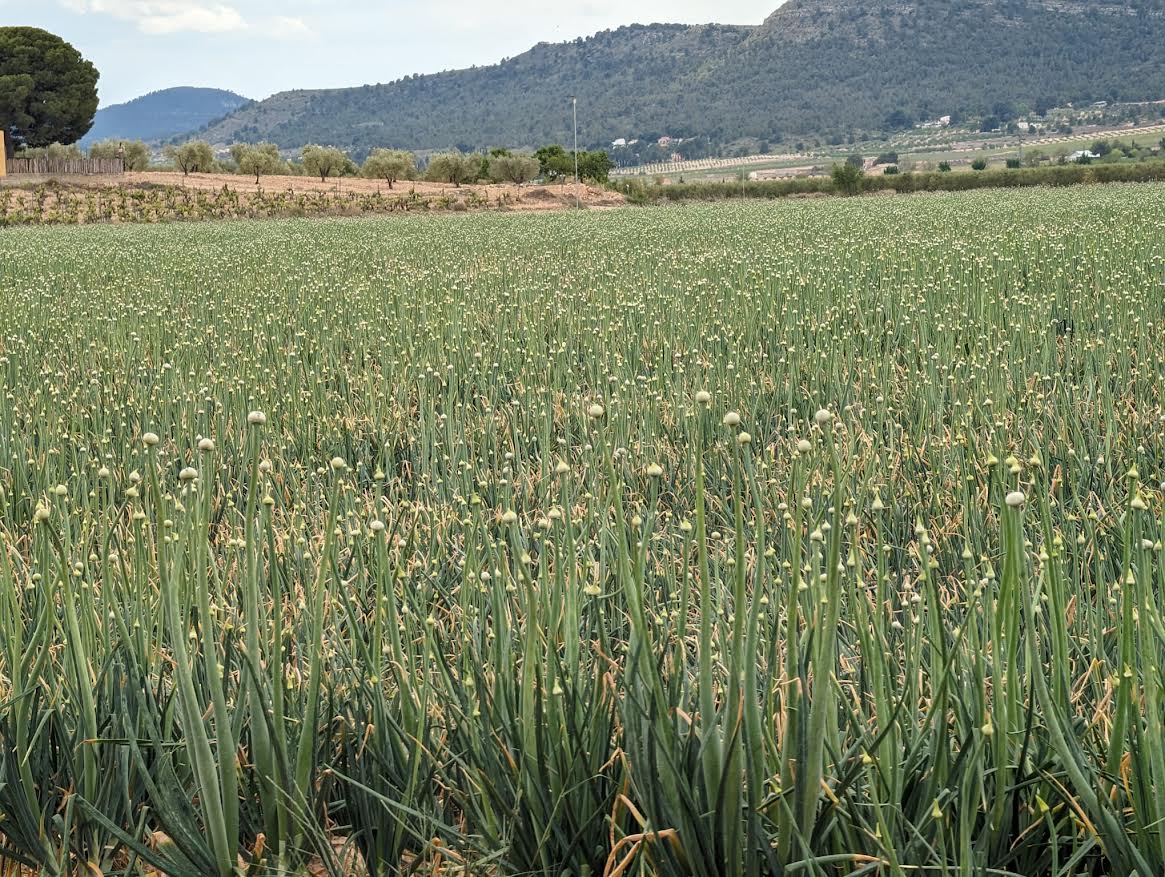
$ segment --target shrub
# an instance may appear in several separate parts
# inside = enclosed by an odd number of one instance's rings
[[[540,171],[540,162],[535,156],[522,154],[518,155],[508,154],[491,158],[489,162],[489,178],[495,182],[506,182],[520,184],[527,182],[537,177]]]
[[[835,191],[850,196],[858,194],[861,190],[864,173],[860,168],[847,161],[847,162],[833,165],[831,172],[831,178]]]
[[[143,171],[149,168],[150,151],[147,145],[139,140],[130,140],[108,139],[93,144],[89,150],[89,157],[95,159],[112,159],[121,157],[126,171]]]

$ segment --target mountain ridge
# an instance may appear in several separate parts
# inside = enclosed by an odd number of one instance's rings
[[[148,142],[165,140],[221,118],[249,103],[249,99],[233,92],[221,89],[182,86],[150,92],[126,102],[99,108],[95,116],[93,126],[81,142],[87,144],[106,139],[144,140]]]
[[[197,132],[211,141],[270,140],[289,150],[310,141],[342,146],[358,156],[379,145],[421,150],[502,146],[528,148],[569,137],[571,94],[579,96],[580,143],[595,147],[615,139],[665,135],[702,140],[707,148],[742,138],[841,137],[887,130],[937,115],[985,115],[1002,107],[1033,107],[1085,100],[1147,100],[1165,97],[1165,0],[1088,3],[1071,0],[789,0],[757,25],[630,25],[561,43],[540,42],[525,52],[492,65],[403,78],[386,84],[280,93],[241,108]]]

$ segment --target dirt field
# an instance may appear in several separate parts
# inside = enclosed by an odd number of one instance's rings
[[[437,198],[445,196],[460,200],[473,195],[494,205],[504,200],[512,210],[535,210],[560,209],[575,206],[577,196],[586,207],[613,207],[625,203],[621,195],[595,186],[569,183],[548,185],[482,184],[455,186],[448,184],[419,181],[398,181],[390,191],[386,182],[359,178],[330,179],[324,183],[315,178],[288,176],[264,176],[257,187],[253,178],[230,174],[191,174],[185,177],[179,172],[128,172],[118,176],[59,177],[59,182],[72,186],[163,185],[205,190],[221,190],[224,186],[241,194],[264,192],[312,192],[405,195],[413,191],[419,196]],[[13,176],[5,179],[8,186],[28,185],[47,182],[47,178]]]
[[[322,182],[317,179],[285,176],[263,177],[257,187],[253,178],[221,174],[182,174],[163,172],[132,172],[115,176],[9,177],[0,182],[0,226],[51,224],[161,222],[183,220],[366,215],[401,211],[495,211],[518,212],[565,210],[580,206],[590,209],[609,209],[626,203],[622,195],[596,186],[566,184],[542,185],[487,184],[455,186],[448,184],[409,181],[399,182],[390,190],[385,182],[349,178]]]

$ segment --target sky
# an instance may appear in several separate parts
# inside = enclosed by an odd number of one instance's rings
[[[0,0],[0,24],[36,26],[54,32],[70,42],[100,70],[99,95],[102,105],[116,104],[161,88],[183,85],[225,88],[257,100],[284,89],[349,86],[392,81],[405,75],[494,63],[520,53],[541,41],[560,42],[626,24],[658,22],[758,24],[779,4],[774,0],[641,0],[632,5],[615,0],[585,0],[552,8],[534,0],[507,0],[498,4],[467,0],[125,0]]]

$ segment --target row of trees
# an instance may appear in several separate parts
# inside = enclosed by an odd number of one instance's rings
[[[150,149],[144,142],[137,140],[108,139],[92,144],[88,150],[88,157],[105,159],[122,158],[126,170],[143,171],[149,168],[151,156]],[[83,159],[86,155],[76,143],[65,145],[55,142],[46,146],[38,147],[25,147],[17,153],[20,157],[68,160]]]
[[[557,144],[544,147],[533,154],[494,149],[489,153],[465,153],[455,150],[429,156],[422,169],[413,153],[403,150],[382,148],[374,149],[359,167],[342,149],[316,145],[303,146],[298,162],[285,160],[273,143],[235,144],[230,149],[230,161],[218,162],[211,145],[198,140],[165,147],[164,154],[171,165],[185,174],[224,171],[254,176],[257,184],[263,175],[310,175],[325,181],[331,178],[354,176],[383,180],[391,188],[400,180],[422,179],[456,185],[485,181],[522,184],[538,178],[554,181],[573,178],[575,166],[574,154]],[[606,151],[579,151],[578,174],[581,179],[606,183],[614,165]]]
[[[323,181],[334,177],[357,176],[385,181],[390,189],[400,180],[422,179],[458,185],[482,181],[522,184],[538,178],[554,181],[573,178],[575,156],[560,145],[547,146],[532,154],[494,148],[490,153],[465,153],[455,150],[430,156],[421,170],[413,153],[401,149],[375,148],[360,166],[339,148],[308,145],[301,150],[298,162],[285,159],[275,144],[264,142],[254,144],[238,143],[230,146],[229,159],[219,160],[209,143],[196,140],[164,147],[163,154],[168,164],[184,174],[222,172],[253,176],[257,184],[262,176],[285,175],[317,176]],[[144,171],[150,167],[151,151],[143,141],[109,139],[90,146],[90,158],[122,158],[128,171]],[[578,170],[581,179],[606,183],[614,165],[605,151],[580,151]],[[81,159],[85,155],[77,145],[56,144],[23,151],[23,155],[65,159]]]

